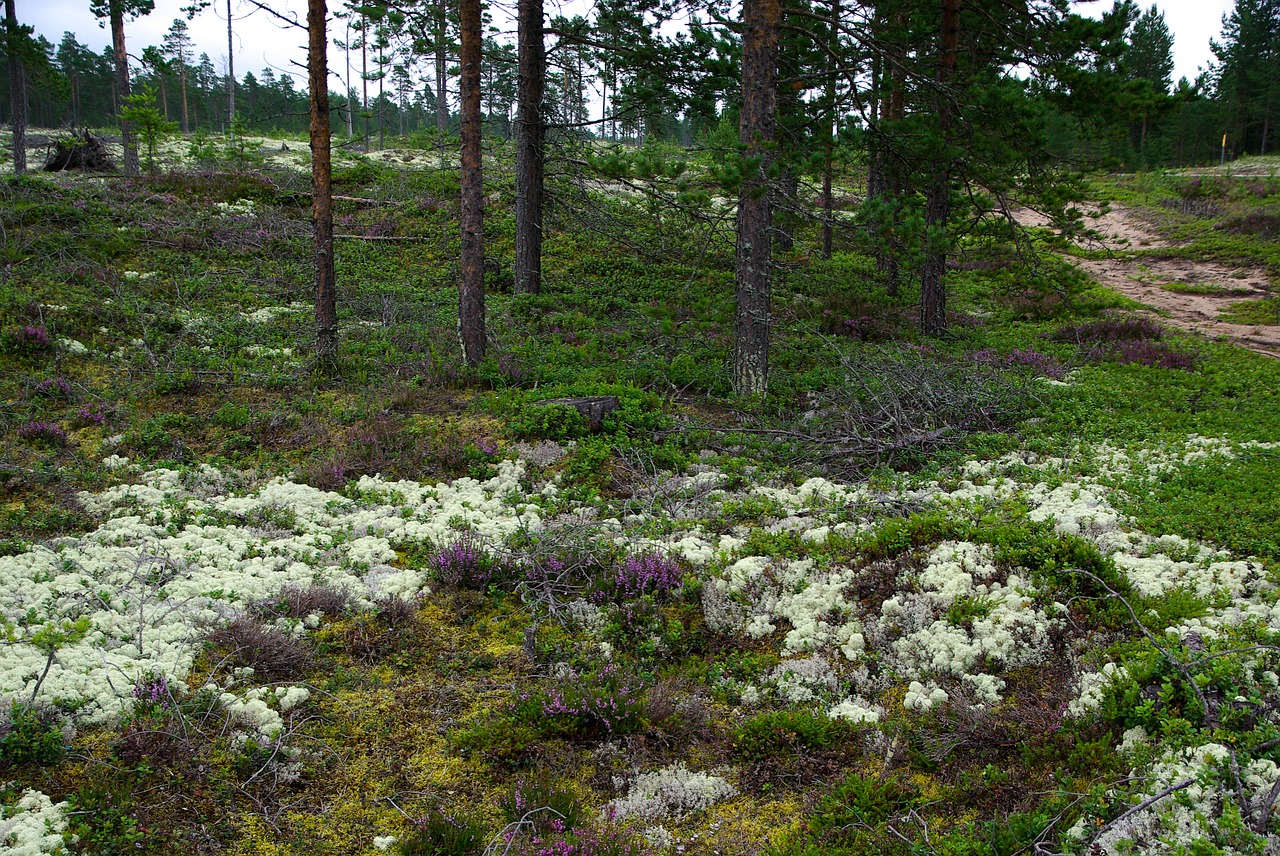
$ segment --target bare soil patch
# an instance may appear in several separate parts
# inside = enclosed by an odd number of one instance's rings
[[[1218,262],[1174,258],[1134,257],[1130,253],[1136,250],[1177,246],[1160,235],[1134,211],[1113,205],[1106,214],[1086,221],[1100,236],[1080,242],[1085,248],[1108,250],[1112,255],[1103,259],[1070,259],[1100,283],[1148,307],[1147,313],[1178,329],[1230,341],[1280,360],[1280,327],[1232,323],[1222,320],[1221,314],[1240,301],[1261,300],[1274,295],[1268,273],[1260,267],[1235,267]],[[1039,215],[1029,212],[1018,218],[1026,225],[1046,225]]]

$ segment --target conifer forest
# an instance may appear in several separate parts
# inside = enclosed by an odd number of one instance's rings
[[[1280,0],[1230,1],[1214,32],[1175,31],[1161,6],[1060,0],[509,0],[234,0],[88,0],[99,33],[39,32],[28,0],[4,0],[0,134],[0,855],[307,856],[1275,856],[1280,841]],[[247,69],[232,50],[248,26],[276,28],[298,57]],[[1208,46],[1195,77],[1175,73],[1175,43]],[[225,22],[218,43],[201,41],[209,16]],[[155,45],[136,34],[174,15]]]

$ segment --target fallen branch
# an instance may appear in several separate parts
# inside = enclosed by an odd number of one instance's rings
[[[391,202],[372,198],[351,196],[334,194],[331,198],[335,201],[341,201],[369,205],[391,205]]]
[[[1195,783],[1197,779],[1193,777],[1168,787],[1159,793],[1151,797],[1127,811],[1117,818],[1104,825],[1093,837],[1094,841],[1119,824],[1130,817],[1145,810],[1166,797]]]
[[[334,235],[334,239],[343,239],[367,241],[388,241],[417,242],[429,240],[429,238],[421,236],[371,236],[349,235]]]

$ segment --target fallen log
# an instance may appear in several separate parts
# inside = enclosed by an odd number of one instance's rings
[[[534,406],[543,406],[560,405],[574,407],[588,424],[593,432],[602,429],[604,416],[620,408],[619,399],[615,396],[597,396],[593,397],[564,398],[545,400],[533,402]]]

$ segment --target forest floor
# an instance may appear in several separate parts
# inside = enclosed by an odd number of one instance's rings
[[[917,288],[890,295],[871,236],[852,216],[823,260],[816,222],[797,224],[794,249],[778,256],[768,398],[732,395],[733,236],[716,215],[718,155],[651,143],[551,179],[541,295],[512,295],[514,174],[500,142],[486,158],[486,300],[490,355],[478,369],[462,364],[457,343],[458,173],[404,140],[397,156],[345,154],[335,168],[340,357],[336,367],[313,363],[308,179],[300,143],[213,140],[171,145],[155,173],[135,180],[65,175],[0,178],[0,854],[206,854],[210,856],[478,856],[482,851],[543,856],[1016,856],[1027,853],[1274,854],[1280,836],[1280,361],[1180,327],[1146,292],[1250,286],[1208,317],[1275,328],[1277,304],[1232,271],[1280,271],[1280,179],[1138,175],[1098,179],[1105,247],[1069,243],[1041,228],[1015,249],[1001,222],[962,237],[947,277],[950,335],[924,338],[915,327]],[[552,399],[613,395],[620,405],[597,427]],[[1100,286],[1083,266],[1116,260],[1120,272]],[[702,182],[699,206],[674,204],[683,181]]]

